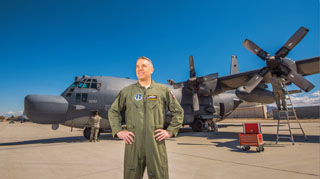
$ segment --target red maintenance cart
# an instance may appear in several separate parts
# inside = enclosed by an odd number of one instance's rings
[[[243,123],[243,133],[239,133],[239,139],[240,145],[244,151],[250,150],[250,146],[254,146],[258,147],[256,149],[257,152],[263,152],[264,150],[264,145],[263,138],[261,130],[261,126],[260,123]]]

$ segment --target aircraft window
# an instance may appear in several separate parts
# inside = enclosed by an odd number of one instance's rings
[[[70,86],[73,87],[77,86],[79,82],[75,82]]]
[[[80,102],[81,96],[81,94],[80,93],[76,93],[76,102]]]
[[[79,84],[78,87],[79,88],[81,88],[82,87],[84,83],[83,82]]]
[[[82,96],[82,102],[87,102],[88,94],[87,93],[83,93]]]
[[[97,82],[97,80],[95,79],[91,80],[94,82]]]
[[[89,79],[85,82],[91,82],[91,79]]]
[[[67,97],[71,97],[71,93],[67,93],[66,96]]]
[[[91,88],[93,88],[97,89],[97,83],[91,83]]]
[[[85,83],[83,86],[83,88],[89,88],[90,84],[91,83]]]

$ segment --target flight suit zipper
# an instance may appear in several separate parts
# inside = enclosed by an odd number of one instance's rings
[[[147,119],[146,114],[147,109],[146,111],[146,104],[147,100],[146,93],[147,89],[143,89],[144,93],[143,97],[144,109],[144,119],[143,124],[144,122],[143,134],[144,134],[142,143],[143,147],[143,150],[144,156],[146,151],[145,147],[145,143],[147,134],[146,135],[147,131],[146,133],[147,129],[146,131],[147,124],[146,126]]]

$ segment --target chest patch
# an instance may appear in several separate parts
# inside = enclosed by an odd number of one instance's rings
[[[147,98],[148,100],[155,101],[157,100],[157,95],[148,95]]]
[[[135,99],[135,100],[139,101],[142,100],[142,94],[136,94]]]

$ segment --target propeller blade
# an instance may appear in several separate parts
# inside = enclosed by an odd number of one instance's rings
[[[190,78],[192,78],[196,76],[196,74],[194,64],[193,56],[191,56],[193,55],[189,56],[189,62],[190,74]]]
[[[195,111],[199,111],[199,102],[198,95],[195,88],[192,89],[193,95],[193,110]]]
[[[247,93],[251,93],[252,89],[253,91],[263,79],[265,75],[269,72],[269,69],[266,67],[264,67],[247,82],[246,85],[239,89],[239,90]]]
[[[309,81],[306,79],[301,75],[295,71],[293,70],[291,70],[285,77],[292,82],[297,86],[306,92],[308,92],[312,90],[315,86]]]
[[[309,30],[303,26],[299,28],[281,48],[276,52],[276,56],[283,57],[287,56],[290,51],[291,50],[301,41],[308,32]]]
[[[255,54],[261,58],[261,59],[266,60],[268,59],[269,54],[265,51],[261,49],[261,48],[251,41],[247,39],[245,39],[245,40],[242,44],[243,46],[251,52]]]

